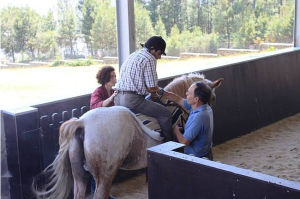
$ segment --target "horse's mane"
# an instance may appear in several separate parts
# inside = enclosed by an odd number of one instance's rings
[[[170,92],[175,93],[179,96],[183,98],[187,97],[186,96],[186,92],[193,83],[197,81],[203,81],[205,78],[204,74],[196,73],[191,73],[187,75],[183,75],[175,79],[165,87],[165,90]]]

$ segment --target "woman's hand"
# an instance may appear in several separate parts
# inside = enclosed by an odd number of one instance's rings
[[[114,91],[114,92],[110,97],[110,101],[113,101],[115,96],[118,94],[118,91]]]

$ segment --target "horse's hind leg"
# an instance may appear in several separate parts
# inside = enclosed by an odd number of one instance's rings
[[[80,137],[80,133],[82,133],[82,129],[79,130],[78,129],[71,143],[69,150],[69,155],[74,181],[74,199],[83,199],[85,198],[86,188],[88,183],[91,178],[91,177],[90,173],[85,170],[84,167],[84,156],[83,141]]]
[[[108,199],[110,196],[110,192],[112,184],[113,179],[115,175],[111,175],[111,177],[106,176],[104,179],[102,175],[101,178],[96,179],[96,190],[94,195],[94,199]]]
[[[121,166],[117,163],[117,161],[115,165],[107,166],[107,162],[103,162],[102,164],[92,165],[97,167],[92,167],[95,169],[93,173],[94,178],[96,182],[96,188],[94,196],[94,199],[107,199],[112,196],[110,196],[110,192],[112,184],[112,182],[116,174],[118,169]]]

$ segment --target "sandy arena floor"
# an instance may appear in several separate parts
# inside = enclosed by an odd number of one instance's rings
[[[213,148],[214,158],[215,161],[219,161],[226,164],[248,169],[266,174],[285,179],[297,182],[300,182],[300,113],[291,117],[285,119],[246,135],[229,141]],[[141,175],[133,178],[121,183],[114,184],[111,192],[113,196],[118,197],[121,199],[148,199],[148,185],[145,181],[145,174]],[[91,195],[87,198],[91,199]]]
[[[111,192],[112,196],[117,197],[120,199],[147,199],[148,197],[148,185],[146,182],[146,177],[145,173],[138,176],[132,178],[126,181],[119,183],[114,183]],[[87,199],[92,199],[92,196],[90,195],[85,198]]]
[[[300,113],[291,117],[287,118],[268,126],[246,135],[229,141],[213,148],[214,158],[215,161],[220,161],[223,163],[259,172],[273,176],[293,181],[300,182]]]

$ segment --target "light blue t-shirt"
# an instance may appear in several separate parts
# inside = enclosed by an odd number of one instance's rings
[[[202,157],[206,155],[208,153],[212,146],[213,128],[213,113],[211,107],[207,104],[202,105],[195,110],[192,110],[192,106],[188,104],[186,98],[184,101],[184,105],[186,109],[191,110],[188,120],[185,126],[185,131],[183,135],[184,137],[190,141],[191,141],[190,144],[185,147],[185,153],[188,154],[192,154],[196,156],[197,157]]]

